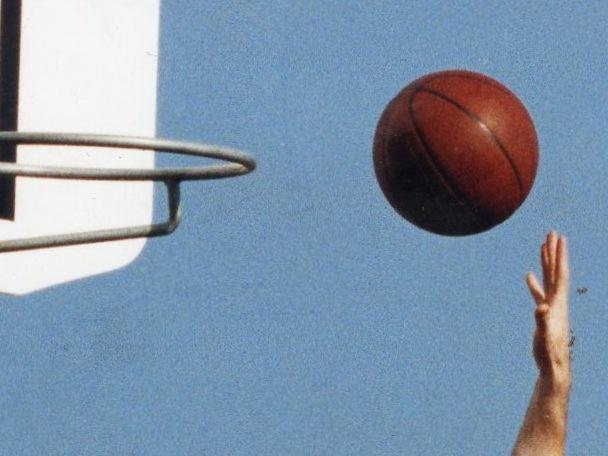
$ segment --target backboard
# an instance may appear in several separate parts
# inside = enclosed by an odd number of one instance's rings
[[[159,0],[63,0],[59,2],[40,0],[1,0],[0,84],[0,129],[7,130],[155,136],[159,13]],[[153,183],[61,180],[3,176],[0,180],[0,240],[150,224],[153,213]],[[120,241],[0,254],[0,293],[23,294],[64,282],[113,270],[132,262],[142,250],[146,239]],[[30,165],[118,168],[153,168],[154,152],[132,152],[111,148],[93,151],[89,148],[21,145],[0,147],[0,159]]]

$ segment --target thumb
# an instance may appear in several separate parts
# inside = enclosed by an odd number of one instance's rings
[[[546,304],[538,305],[535,311],[535,318],[538,330],[542,332],[546,331],[547,323],[547,315],[550,307]]]
[[[545,297],[544,292],[539,283],[537,279],[533,273],[526,273],[526,282],[532,296],[536,302],[538,304],[545,301]]]

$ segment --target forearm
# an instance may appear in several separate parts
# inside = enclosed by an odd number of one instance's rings
[[[568,406],[570,391],[570,378],[558,382],[543,380],[541,376],[536,384],[525,419],[517,439],[512,455],[517,456],[563,456],[565,449]]]

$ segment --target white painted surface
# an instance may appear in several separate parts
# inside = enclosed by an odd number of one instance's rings
[[[19,131],[63,132],[155,136],[159,11],[159,0],[23,0],[20,78]],[[16,210],[14,222],[0,220],[0,240],[145,224],[151,223],[153,206],[153,183],[125,183],[18,178],[16,186]],[[142,250],[145,239],[0,254],[0,293],[23,294],[57,284],[117,269],[133,261]],[[153,152],[57,146],[19,146],[17,163],[88,167],[154,167]]]

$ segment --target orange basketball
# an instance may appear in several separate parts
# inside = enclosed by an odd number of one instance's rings
[[[488,76],[463,70],[453,70],[433,73],[420,78],[405,87],[386,107],[379,121],[374,139],[373,156],[376,175],[381,188],[389,202],[399,214],[420,228],[442,235],[468,235],[488,230],[511,216],[526,198],[533,184],[538,164],[538,141],[532,121],[525,107],[508,88]]]

